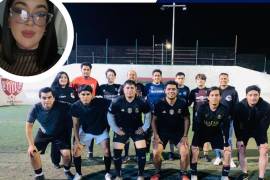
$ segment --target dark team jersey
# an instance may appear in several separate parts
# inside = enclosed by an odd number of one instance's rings
[[[189,97],[190,91],[189,87],[188,87],[184,85],[183,87],[178,87],[178,97],[183,98],[186,102],[187,103],[188,103],[188,99]]]
[[[62,134],[67,131],[70,126],[68,126],[71,122],[70,106],[68,103],[55,101],[51,109],[49,110],[45,110],[41,104],[42,103],[38,103],[34,105],[28,116],[27,122],[32,123],[34,123],[36,119],[40,124],[40,128],[42,131],[44,133],[51,136],[58,136]]]
[[[145,86],[141,83],[137,82],[136,84],[137,92],[136,90],[136,95],[139,97],[145,97],[147,95],[145,90]],[[119,90],[119,94],[122,95],[124,95],[123,89],[123,85],[121,85]]]
[[[236,105],[234,123],[235,133],[238,141],[242,141],[243,135],[248,134],[254,134],[254,133],[260,136],[265,136],[265,134],[267,138],[267,131],[269,127],[270,121],[270,104],[265,101],[261,98],[260,98],[258,102],[255,106],[251,108],[248,104],[246,98],[245,98]]]
[[[55,97],[56,100],[65,102],[73,104],[71,103],[74,103],[76,101],[74,89],[73,91],[73,88],[69,87],[64,88],[58,87],[52,87]]]
[[[208,104],[201,105],[198,110],[196,119],[198,124],[198,128],[195,132],[196,135],[201,136],[208,138],[214,137],[218,135],[223,134],[224,137],[225,135],[225,142],[226,146],[228,145],[229,131],[230,124],[228,116],[228,111],[227,109],[224,105],[220,104],[219,105],[215,111],[211,111],[209,104],[207,103]]]
[[[114,84],[110,85],[108,84],[104,84],[99,87],[97,95],[99,95],[106,99],[111,100],[111,101],[117,99],[115,98],[119,96],[119,92],[120,84]]]
[[[145,102],[142,98],[138,97],[134,97],[136,98],[131,102],[128,102],[124,96],[120,96],[116,101],[112,103],[108,111],[114,115],[115,115],[115,121],[117,126],[120,127],[126,132],[134,133],[135,129],[136,130],[143,125],[142,120],[142,113],[146,113],[150,112],[150,108],[147,102]]]
[[[239,101],[238,96],[238,94],[234,87],[230,86],[229,86],[226,88],[221,90],[221,97],[222,95],[221,103],[227,107],[229,114],[230,118],[233,118],[234,112],[234,110],[236,105]]]
[[[207,103],[208,101],[207,97],[208,87],[207,89],[206,87],[202,89],[196,88],[192,90],[191,91],[189,97],[189,104],[190,106],[193,102],[194,103],[193,106],[193,117],[195,117],[195,114],[200,106]]]
[[[110,104],[110,100],[109,100],[102,98],[94,98],[88,105],[84,105],[80,100],[75,102],[72,106],[71,108],[71,112],[72,116],[78,118],[84,132],[96,135],[102,134],[102,132],[106,129],[107,125],[107,116],[108,108]]]
[[[172,107],[165,99],[158,102],[155,107],[154,110],[154,114],[157,118],[157,127],[158,133],[167,133],[165,134],[172,133],[183,133],[184,129],[184,117],[190,116],[189,111],[187,105],[183,99],[180,99],[178,97],[174,105]]]
[[[163,83],[157,84],[152,83],[148,83],[147,85],[146,83],[146,87],[145,90],[146,88],[147,97],[147,101],[150,105],[152,112],[154,109],[155,104],[156,104],[165,97],[164,87],[165,89],[165,87]]]

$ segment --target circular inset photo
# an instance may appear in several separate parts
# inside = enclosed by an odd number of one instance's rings
[[[22,78],[35,76],[45,74],[44,72],[48,72],[56,66],[60,68],[65,62],[71,51],[74,37],[73,32],[73,27],[71,19],[67,11],[63,5],[56,0],[5,0],[0,3],[0,22],[1,26],[0,47],[0,75],[13,80],[21,80],[16,77],[19,76],[23,76]]]

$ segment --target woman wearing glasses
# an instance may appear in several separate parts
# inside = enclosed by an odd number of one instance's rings
[[[54,5],[47,0],[7,0],[3,17],[2,47],[0,51],[0,67],[12,74],[23,76],[29,76],[38,74],[44,72],[54,65],[60,56],[57,53],[58,50],[56,34],[54,23]]]

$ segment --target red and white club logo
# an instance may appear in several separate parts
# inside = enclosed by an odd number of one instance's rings
[[[14,96],[18,95],[21,91],[23,86],[23,83],[17,82],[12,81],[8,79],[2,78],[1,81],[2,89],[7,96]]]

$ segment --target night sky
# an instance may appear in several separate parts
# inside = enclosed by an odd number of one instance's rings
[[[248,53],[265,53],[270,54],[270,4],[187,4],[187,11],[182,11],[181,7],[176,9],[175,46],[195,46],[197,38],[199,41],[199,46],[226,46],[233,47],[236,33],[238,36],[238,48],[239,52]],[[104,45],[107,37],[110,45],[135,45],[135,40],[137,37],[139,45],[143,45],[152,46],[152,37],[154,33],[156,43],[161,43],[167,40],[171,41],[172,23],[172,9],[160,10],[161,5],[146,3],[138,4],[116,3],[112,4],[98,3],[72,3],[65,4],[72,18],[75,30],[78,34],[78,44],[82,45]]]

